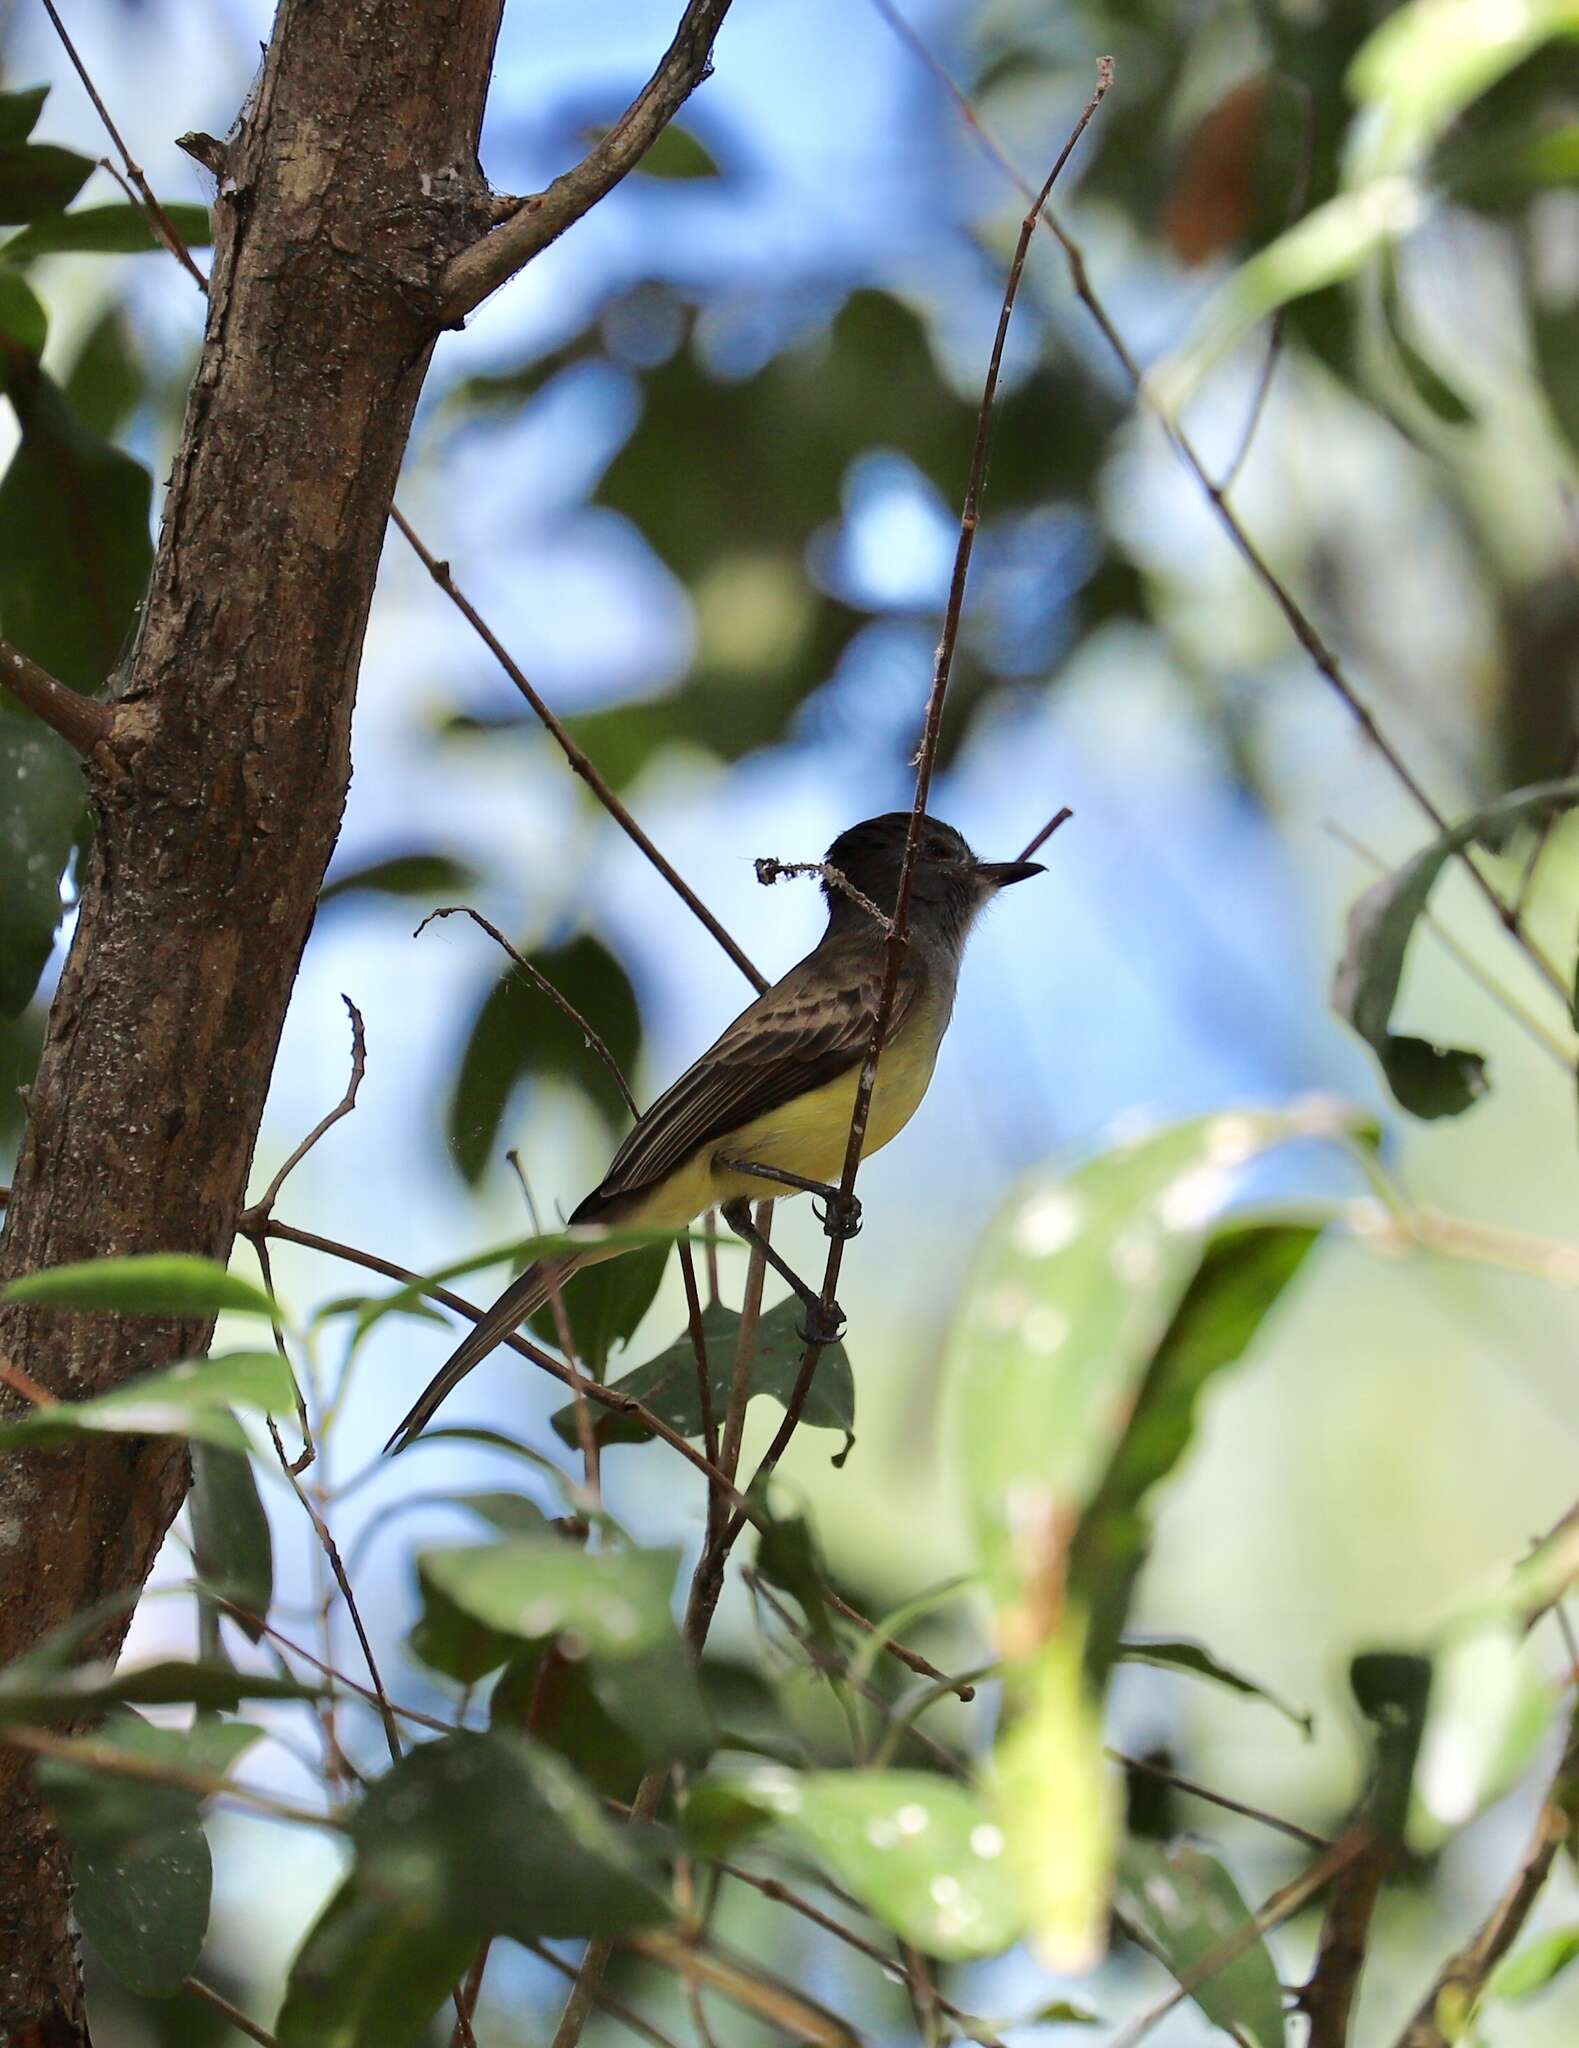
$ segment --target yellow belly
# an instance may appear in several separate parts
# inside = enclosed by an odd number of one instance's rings
[[[708,1209],[740,1198],[779,1199],[794,1191],[779,1184],[717,1166],[718,1157],[749,1159],[828,1184],[837,1184],[842,1173],[860,1071],[858,1065],[825,1086],[802,1095],[747,1124],[697,1157],[648,1194],[638,1211],[621,1220],[635,1227],[676,1228]],[[863,1158],[884,1146],[904,1128],[922,1100],[930,1082],[947,1017],[923,1013],[914,1016],[881,1055],[862,1151]]]

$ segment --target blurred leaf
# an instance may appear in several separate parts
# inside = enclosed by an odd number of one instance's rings
[[[1452,1630],[1429,1664],[1429,1701],[1422,1699],[1423,1729],[1416,1729],[1417,1763],[1413,1763],[1407,1830],[1410,1847],[1426,1854],[1438,1849],[1470,1820],[1510,1790],[1531,1763],[1549,1732],[1558,1701],[1538,1654],[1529,1647],[1523,1626],[1510,1618]]]
[[[1006,1856],[1003,1830],[968,1788],[925,1772],[860,1769],[801,1773],[767,1765],[747,1773],[710,1775],[693,1787],[687,1802],[687,1825],[695,1808],[703,1839],[715,1839],[728,1812],[768,1816],[815,1855],[820,1863],[872,1916],[928,1955],[951,1961],[1000,1954],[1017,1940],[1026,1923],[1023,1904]]]
[[[165,245],[157,238],[141,207],[125,200],[34,219],[31,224],[0,247],[0,261],[19,263],[47,254],[66,252],[121,254],[162,250]],[[207,246],[212,240],[208,209],[200,204],[168,203],[164,209],[182,242],[189,248]]]
[[[1187,266],[1202,263],[1243,241],[1255,218],[1262,133],[1267,114],[1268,80],[1258,74],[1234,82],[1199,121],[1186,142],[1180,167],[1163,212],[1162,232],[1173,253]]]
[[[326,883],[319,895],[319,907],[351,894],[373,894],[425,900],[463,896],[477,886],[479,878],[475,870],[461,860],[439,851],[417,851],[394,855],[336,875]]]
[[[1388,344],[1413,393],[1437,419],[1448,425],[1462,426],[1473,422],[1476,413],[1459,392],[1410,339],[1396,261],[1392,250],[1387,250],[1380,265],[1379,308]]]
[[[652,1760],[650,1750],[607,1711],[599,1699],[587,1664],[567,1659],[548,1645],[518,1653],[500,1674],[489,1701],[489,1724],[520,1728],[564,1758],[601,1794],[629,1803]]]
[[[1088,1672],[1099,1683],[1112,1660],[1151,1537],[1148,1495],[1178,1465],[1192,1439],[1199,1400],[1213,1374],[1241,1360],[1317,1240],[1315,1225],[1276,1218],[1266,1212],[1238,1212],[1211,1239],[1149,1366],[1101,1486],[1082,1514],[1070,1547],[1068,1591],[1089,1608]]]
[[[770,1584],[790,1594],[801,1605],[812,1639],[826,1648],[834,1646],[835,1636],[825,1596],[826,1575],[809,1515],[770,1511],[769,1524],[758,1536],[755,1564],[758,1574]],[[761,1505],[761,1489],[756,1490],[757,1505]]]
[[[667,1917],[667,1903],[645,1868],[632,1830],[611,1827],[591,1793],[559,1759],[524,1736],[499,1728],[487,1735],[459,1734],[419,1747],[369,1789],[351,1823],[357,1863],[304,1941],[292,1968],[275,2032],[282,2048],[400,2048],[417,2039],[481,1940],[496,1934],[526,1941],[617,1933]]]
[[[1131,1841],[1119,1857],[1118,1905],[1133,1931],[1181,1983],[1187,1980],[1230,1942],[1249,1936],[1244,1952],[1200,1981],[1190,1995],[1213,2024],[1253,2048],[1282,2048],[1286,2038],[1279,1978],[1264,1940],[1253,1932],[1252,1918],[1232,1878],[1221,1863],[1201,1849],[1182,1843],[1167,1847]]]
[[[68,1446],[80,1432],[142,1435],[176,1435],[204,1441],[237,1453],[246,1451],[247,1437],[231,1410],[237,1406],[284,1414],[294,1407],[294,1392],[289,1367],[277,1352],[242,1352],[180,1363],[174,1367],[146,1374],[107,1394],[78,1401],[48,1403],[0,1425],[0,1451],[23,1446]]]
[[[590,1667],[593,1689],[607,1713],[636,1736],[653,1757],[695,1756],[705,1751],[711,1740],[708,1715],[669,1606],[679,1553],[671,1550],[606,1550],[593,1553],[548,1534],[484,1546],[423,1551],[417,1561],[425,1602],[434,1590],[460,1615],[512,1644],[568,1637]]]
[[[1334,976],[1332,1006],[1375,1050],[1393,1095],[1404,1108],[1423,1118],[1458,1115],[1483,1094],[1488,1086],[1484,1057],[1470,1050],[1439,1047],[1418,1038],[1393,1035],[1389,1027],[1402,976],[1406,950],[1441,869],[1452,856],[1485,837],[1500,838],[1515,827],[1579,805],[1579,780],[1569,778],[1515,791],[1482,806],[1356,900],[1349,913],[1343,953]]]
[[[695,1353],[688,1325],[662,1352],[613,1384],[619,1391],[632,1396],[677,1431],[695,1440],[703,1436]],[[805,1347],[797,1331],[804,1312],[792,1297],[768,1310],[759,1321],[757,1350],[752,1367],[752,1398],[763,1393],[786,1405],[798,1374]],[[853,1442],[854,1378],[843,1343],[825,1349],[802,1416],[806,1426],[842,1430],[847,1440],[838,1462],[842,1462]],[[704,1306],[701,1321],[714,1417],[721,1425],[731,1390],[740,1316],[720,1302]],[[595,1423],[601,1444],[650,1441],[650,1434],[636,1418],[602,1410]],[[573,1404],[565,1404],[551,1418],[556,1433],[574,1449],[578,1443]]]
[[[147,378],[124,311],[118,304],[111,304],[93,325],[81,344],[63,386],[63,395],[72,413],[89,432],[108,438],[119,430],[147,392]]]
[[[1488,1979],[1484,1995],[1487,2000],[1523,2001],[1545,1989],[1579,1958],[1579,1925],[1568,1925],[1534,1938],[1499,1963]]]
[[[448,1425],[425,1430],[416,1442],[421,1444],[433,1445],[442,1442],[463,1442],[501,1451],[520,1458],[553,1479],[562,1488],[570,1483],[569,1476],[549,1458],[532,1446],[503,1432],[480,1426]]]
[[[31,134],[50,90],[48,84],[32,88],[0,93],[0,145],[15,145],[24,143]]]
[[[192,1448],[193,1485],[188,1500],[196,1572],[204,1584],[257,1618],[251,1621],[239,1615],[230,1616],[253,1642],[260,1642],[273,1593],[273,1558],[270,1528],[249,1457],[197,1441]]]
[[[1314,1097],[1283,1112],[1245,1111],[1192,1120],[1091,1160],[1062,1181],[1026,1185],[990,1228],[954,1334],[952,1357],[968,1498],[1002,1644],[1011,1658],[1037,1648],[1063,1595],[1064,1555],[1082,1520],[1112,1480],[1115,1516],[1168,1470],[1187,1438],[1193,1397],[1204,1374],[1237,1354],[1289,1273],[1295,1242],[1245,1238],[1244,1265],[1227,1249],[1177,1332],[1178,1368],[1158,1362],[1203,1263],[1203,1247],[1244,1167],[1267,1148],[1298,1136],[1332,1136],[1353,1126],[1346,1108]],[[1136,1409],[1149,1380],[1151,1399]]]
[[[140,1667],[121,1668],[102,1663],[55,1666],[30,1657],[17,1660],[0,1672],[0,1722],[63,1718],[72,1720],[111,1704],[148,1705],[190,1704],[204,1710],[234,1712],[247,1699],[305,1700],[322,1697],[322,1689],[272,1675],[241,1672],[227,1664],[218,1666],[185,1660],[164,1660]]]
[[[1459,113],[1554,34],[1575,32],[1574,12],[1567,0],[1512,0],[1512,4],[1488,4],[1488,0],[1410,0],[1380,23],[1353,60],[1347,83],[1354,98],[1374,115],[1358,127],[1366,169],[1374,174],[1417,161]]]
[[[994,1757],[994,1782],[998,1820],[1034,1950],[1051,1970],[1081,1975],[1097,1965],[1106,1949],[1112,1869],[1119,1831],[1118,1798],[1104,1754],[1100,1712],[1085,1681],[1082,1629],[1073,1621],[1043,1643],[1028,1671],[1022,1664],[1016,1675],[1018,1710]]]
[[[151,478],[142,465],[89,430],[72,415],[59,389],[36,365],[0,354],[0,377],[21,429],[22,440],[0,484],[0,629],[61,682],[96,695],[117,663],[144,592],[152,556],[149,521]],[[73,592],[73,603],[59,603],[61,591]]]
[[[0,224],[20,224],[59,213],[73,199],[94,168],[94,160],[56,145],[0,141]],[[14,101],[31,95],[8,96]]]
[[[1271,1690],[1221,1662],[1207,1647],[1187,1640],[1126,1640],[1119,1643],[1116,1661],[1137,1663],[1186,1672],[1267,1704],[1298,1728],[1308,1738],[1313,1734],[1313,1716],[1290,1705]]]
[[[454,1160],[467,1183],[476,1185],[490,1162],[512,1091],[526,1077],[545,1076],[568,1081],[583,1090],[613,1124],[628,1114],[622,1096],[602,1061],[563,1011],[511,963],[488,995],[470,1029],[447,1116],[447,1132]],[[596,938],[583,934],[564,946],[537,952],[531,962],[602,1037],[622,1071],[630,1073],[640,1048],[640,1019],[630,981],[614,956]]]
[[[0,1299],[73,1310],[168,1316],[205,1316],[222,1312],[272,1316],[276,1306],[264,1291],[215,1261],[188,1254],[154,1253],[89,1260],[39,1270],[9,1284]]]
[[[0,1148],[9,1145],[19,1137],[25,1121],[25,1109],[21,1091],[30,1088],[35,1078],[44,1036],[44,1014],[41,1006],[33,1006],[13,1020],[0,1015]]]
[[[576,1359],[594,1379],[603,1380],[611,1350],[627,1344],[649,1309],[661,1282],[671,1247],[661,1243],[591,1266],[572,1276],[562,1291],[561,1307],[570,1329]],[[551,1304],[546,1304],[529,1319],[532,1332],[551,1349],[559,1348],[558,1323]],[[561,1414],[568,1416],[572,1448],[579,1446],[573,1401]]]
[[[42,353],[47,336],[48,320],[44,307],[25,280],[14,273],[0,271],[0,340],[13,344],[27,356],[36,360]]]
[[[694,135],[671,121],[636,164],[635,169],[643,175],[666,180],[716,179],[721,175],[718,164],[710,153]]]
[[[142,1997],[173,1997],[195,1966],[206,1936],[210,1909],[211,1859],[201,1823],[199,1795],[179,1788],[114,1777],[73,1762],[42,1758],[36,1766],[38,1779],[71,1846],[75,1893],[72,1910],[91,1944],[119,1979]],[[152,1725],[127,1708],[114,1709],[93,1739],[125,1753],[170,1767],[224,1775],[261,1731],[234,1722],[181,1731]]]

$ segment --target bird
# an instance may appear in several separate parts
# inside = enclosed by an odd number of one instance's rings
[[[759,1248],[807,1306],[810,1336],[829,1342],[844,1320],[835,1307],[824,1321],[821,1301],[754,1229],[750,1205],[808,1190],[828,1203],[821,1219],[831,1235],[852,1235],[859,1226],[859,1205],[840,1203],[839,1188],[861,1069],[870,1047],[888,961],[890,924],[897,902],[912,813],[895,811],[857,823],[834,840],[821,867],[827,926],[814,949],[753,1001],[634,1124],[600,1183],[573,1210],[568,1224],[678,1231],[710,1207],[719,1209],[732,1230]],[[903,1130],[926,1093],[952,1010],[965,943],[978,914],[1003,888],[1046,871],[1033,861],[983,862],[954,827],[925,814],[920,822],[897,986],[873,1090],[861,1156],[876,1152]],[[509,1285],[448,1358],[384,1447],[401,1451],[419,1434],[464,1376],[581,1267],[629,1248],[618,1244],[556,1254],[532,1265]]]

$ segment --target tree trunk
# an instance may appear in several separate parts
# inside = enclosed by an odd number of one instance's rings
[[[475,153],[502,0],[282,0],[268,53],[221,178],[208,330],[172,475],[145,617],[93,780],[99,823],[74,942],[53,1009],[0,1253],[0,1278],[87,1256],[166,1249],[228,1256],[288,999],[343,808],[356,671],[389,505],[437,324],[435,284],[445,262],[485,229],[487,195]],[[107,1441],[81,1449],[0,1459],[0,1663],[105,1596],[125,1595],[88,1647],[110,1655],[188,1481],[185,1452],[168,1441]],[[14,2048],[76,2048],[86,2042],[65,1859],[18,1752],[0,1750],[0,2040]],[[78,1398],[205,1347],[202,1324],[0,1309],[0,1351],[49,1390]]]

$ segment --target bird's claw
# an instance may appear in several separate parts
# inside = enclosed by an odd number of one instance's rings
[[[805,1313],[797,1333],[804,1344],[825,1347],[837,1343],[842,1337],[847,1326],[847,1319],[836,1301],[825,1309],[819,1299],[806,1304]]]
[[[814,1214],[829,1238],[847,1242],[858,1234],[862,1226],[862,1206],[859,1199],[852,1194],[847,1201],[835,1192],[821,1205],[813,1204]]]

